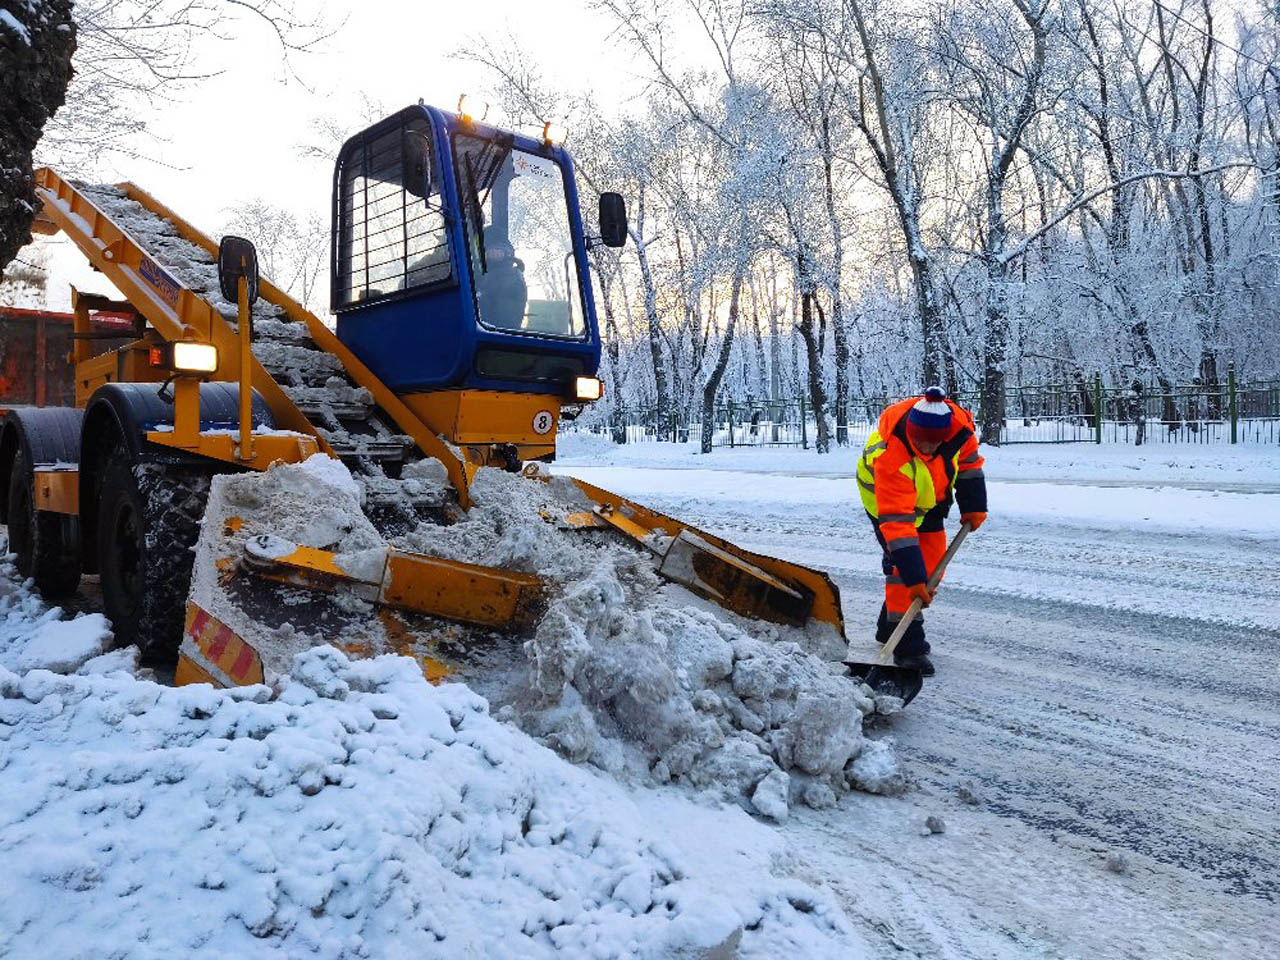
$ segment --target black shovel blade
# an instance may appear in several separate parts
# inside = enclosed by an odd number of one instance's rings
[[[899,697],[905,706],[919,693],[923,685],[923,674],[919,669],[886,664],[867,663],[846,661],[845,665],[849,667],[851,675],[860,679],[880,695]]]

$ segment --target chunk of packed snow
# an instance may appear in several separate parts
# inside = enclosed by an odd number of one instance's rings
[[[878,740],[865,740],[861,750],[849,769],[849,777],[857,788],[868,792],[889,795],[902,793],[906,788],[906,781],[898,763],[896,756],[886,741]]]
[[[247,556],[263,561],[271,561],[280,559],[296,552],[299,546],[295,543],[273,534],[260,534],[249,538],[245,543],[245,552]]]
[[[108,622],[101,614],[91,614],[67,621],[51,620],[41,625],[25,643],[14,659],[15,668],[20,671],[40,669],[61,673],[72,673],[103,652],[112,635]]]
[[[773,770],[758,783],[751,795],[751,803],[760,813],[779,822],[785,822],[789,812],[788,792],[790,777],[780,770]]]
[[[302,472],[313,478],[325,487],[338,491],[358,502],[361,496],[361,491],[347,468],[341,461],[322,453],[312,455],[299,466]]]
[[[378,584],[382,582],[387,564],[388,550],[384,547],[375,547],[365,550],[338,554],[334,561],[339,568],[352,577],[369,583]]]
[[[99,656],[93,657],[82,665],[76,672],[81,675],[107,674],[121,672],[134,676],[138,671],[140,652],[136,645],[110,650]]]

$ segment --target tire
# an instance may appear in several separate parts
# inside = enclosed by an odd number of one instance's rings
[[[65,521],[60,515],[35,509],[33,472],[25,454],[19,449],[12,464],[8,493],[8,526],[9,550],[16,555],[17,569],[22,576],[32,578],[43,597],[48,600],[63,598],[74,593],[79,584],[81,569],[78,544],[70,542],[64,534]]]
[[[180,643],[196,543],[208,496],[210,473],[201,469],[153,464],[136,464],[118,451],[107,462],[100,485],[97,549],[105,615],[111,620],[118,647],[136,643],[146,658],[155,661],[174,661]]]

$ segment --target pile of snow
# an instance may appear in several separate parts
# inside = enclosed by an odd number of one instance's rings
[[[788,636],[798,632],[763,624],[744,625],[689,598],[682,588],[662,583],[643,559],[632,553],[618,555],[569,587],[553,603],[526,649],[531,662],[531,695],[510,705],[520,724],[575,759],[585,760],[617,774],[704,788],[781,821],[793,801],[820,808],[834,804],[837,794],[853,786],[845,767],[869,746],[862,732],[862,718],[876,709],[863,687],[840,675]]]
[[[559,529],[553,521],[568,512],[590,510],[591,504],[568,477],[549,477],[544,483],[497,469],[482,469],[477,473],[471,488],[474,505],[454,523],[446,526],[425,521],[395,541],[404,549],[449,559],[533,573],[567,583],[619,552],[588,537]],[[429,459],[420,462],[420,469],[442,469],[437,461]]]
[[[566,477],[540,482],[490,469],[479,471],[473,490],[476,506],[452,526],[424,523],[397,541],[397,546],[435,556],[540,574],[547,581],[549,604],[533,635],[524,644],[528,669],[501,671],[487,665],[475,682],[498,712],[564,755],[632,782],[685,785],[781,821],[795,802],[825,808],[851,787],[891,793],[903,787],[892,752],[884,750],[877,765],[853,763],[870,746],[862,731],[863,718],[877,709],[867,689],[831,666],[844,647],[826,624],[796,629],[736,617],[659,578],[651,556],[610,532],[573,533],[549,521],[590,504]],[[258,648],[271,677],[284,673],[296,652],[320,642],[349,640],[344,631],[356,630],[374,651],[395,649],[394,643],[377,643],[378,622],[372,607],[352,597],[321,601],[301,590],[251,617],[249,606],[219,572],[251,537],[272,536],[280,552],[297,543],[342,553],[348,569],[358,572],[384,545],[359,508],[358,491],[339,462],[318,456],[301,465],[278,465],[264,474],[215,478],[193,575],[193,599]],[[340,605],[333,617],[304,625],[297,614]]]
[[[506,691],[487,690],[497,708],[563,754],[627,778],[659,783],[679,782],[710,791],[772,818],[784,820],[793,801],[824,808],[852,786],[884,793],[902,789],[891,751],[873,776],[855,776],[852,762],[869,744],[862,734],[862,718],[877,709],[867,690],[828,663],[844,654],[843,645],[828,626],[816,623],[803,630],[738,618],[657,577],[651,556],[610,532],[569,533],[546,521],[591,506],[571,480],[559,476],[541,484],[495,470],[481,470],[473,490],[476,505],[461,521],[446,528],[426,523],[404,538],[406,547],[430,554],[538,573],[554,580],[553,598],[533,638],[523,645],[530,663],[527,682]]]
[[[45,955],[63,958],[146,955],[373,957],[539,957],[557,955],[658,957],[848,956],[853,948],[848,923],[830,895],[768,875],[767,857],[781,852],[772,833],[734,809],[707,816],[682,800],[700,833],[694,856],[672,846],[662,818],[685,816],[669,802],[638,796],[561,759],[488,715],[486,703],[461,684],[429,686],[412,660],[396,657],[351,661],[329,646],[301,653],[275,696],[264,686],[217,690],[202,685],[173,689],[123,675],[63,676],[37,669],[20,676],[0,667],[0,770],[9,786],[0,795],[0,955]]]

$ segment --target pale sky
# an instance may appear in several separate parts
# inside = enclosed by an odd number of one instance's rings
[[[463,91],[477,95],[492,82],[479,67],[448,56],[471,38],[487,34],[499,40],[509,32],[534,54],[550,80],[568,90],[592,89],[603,102],[620,100],[638,88],[634,70],[617,44],[607,39],[611,24],[579,0],[488,0],[484,3],[459,3],[333,0],[325,5],[328,22],[343,25],[317,52],[291,55],[299,79],[286,75],[274,35],[266,25],[247,18],[238,22],[236,41],[204,43],[196,68],[223,73],[189,86],[174,104],[162,105],[147,120],[161,142],[138,145],[156,161],[119,159],[103,166],[102,180],[131,180],[215,237],[235,204],[260,196],[301,215],[315,208],[327,221],[333,163],[300,159],[296,146],[311,139],[310,122],[318,114],[359,118],[362,92],[384,103],[390,113],[419,100],[452,110]],[[52,247],[49,307],[68,309],[68,281],[86,290],[110,291],[63,236]],[[297,0],[300,10],[311,6],[306,0]]]

